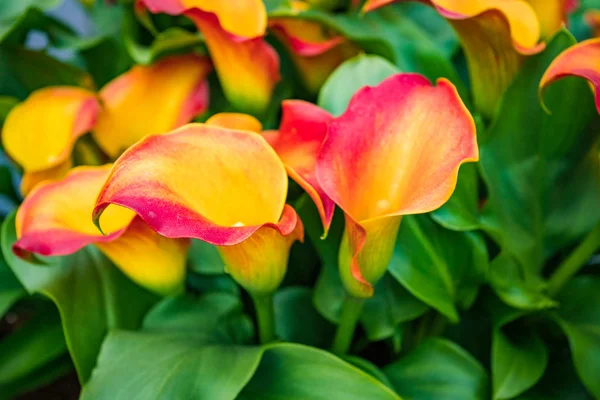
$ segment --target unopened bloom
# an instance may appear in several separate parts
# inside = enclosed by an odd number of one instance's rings
[[[223,1],[201,0],[139,0],[138,5],[145,6],[151,13],[164,13],[174,15],[184,15],[191,19],[202,33],[226,97],[236,107],[243,111],[255,114],[263,113],[269,103],[275,85],[279,80],[279,57],[273,48],[264,40],[267,24],[266,8],[261,0]]]
[[[373,291],[373,286],[384,273],[390,260],[400,223],[403,215],[425,213],[436,209],[446,202],[455,188],[459,166],[463,163],[479,160],[474,121],[459,97],[454,86],[445,79],[438,80],[437,86],[432,86],[426,78],[416,74],[398,74],[387,79],[375,87],[364,87],[355,94],[344,114],[328,123],[328,133],[318,156],[316,175],[321,188],[344,212],[346,225],[339,256],[339,266],[343,284],[353,297],[369,297]]]
[[[514,79],[526,57],[539,52],[546,46],[540,42],[540,23],[533,7],[524,0],[429,0],[428,3],[447,19],[457,33],[463,46],[469,69],[475,104],[481,113],[489,117],[493,117],[502,96]],[[369,11],[393,2],[403,0],[368,0],[362,10]]]
[[[294,241],[303,238],[302,224],[292,207],[285,204],[287,193],[287,178],[285,168],[274,151],[260,135],[246,130],[234,130],[206,124],[189,124],[166,135],[148,137],[134,145],[117,160],[98,198],[93,217],[97,221],[109,205],[116,204],[133,210],[151,227],[163,236],[174,238],[195,238],[216,245],[229,273],[254,296],[270,294],[279,286],[285,274],[290,247]]]
[[[183,288],[188,241],[163,238],[155,232],[130,210],[112,205],[103,216],[103,225],[106,235],[102,234],[92,222],[90,218],[97,195],[109,173],[110,165],[97,167],[82,166],[74,168],[62,179],[43,182],[32,191],[19,208],[16,217],[17,242],[13,246],[13,251],[18,255],[25,258],[32,253],[44,256],[61,256],[71,254],[88,245],[95,245],[122,270],[126,275],[139,284],[157,293],[164,295],[179,291]]]

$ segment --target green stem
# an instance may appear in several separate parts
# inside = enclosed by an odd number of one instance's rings
[[[333,344],[332,351],[336,354],[341,355],[347,353],[350,347],[352,340],[365,300],[353,297],[349,295],[345,298],[342,308],[342,311],[339,325],[338,326]]]
[[[274,310],[272,295],[270,293],[269,295],[251,296],[253,300],[256,312],[257,321],[259,337],[261,344],[269,343],[275,339],[275,333]]]
[[[555,296],[562,288],[580,269],[600,247],[600,224],[599,222],[581,243],[569,256],[569,257],[560,264],[550,277],[548,285],[548,292],[550,296]]]

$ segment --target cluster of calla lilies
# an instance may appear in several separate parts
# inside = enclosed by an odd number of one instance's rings
[[[264,38],[267,27],[278,35],[294,55],[309,88],[316,91],[337,64],[358,50],[339,34],[325,35],[316,23],[285,17],[268,20],[261,0],[229,1],[176,0],[139,0],[135,11],[188,16],[203,34],[211,57],[184,55],[166,57],[151,66],[136,66],[96,92],[73,87],[49,87],[37,91],[10,112],[1,135],[6,153],[23,168],[22,192],[26,197],[16,216],[17,241],[12,248],[19,257],[67,255],[94,244],[136,283],[164,296],[183,290],[189,238],[197,239],[216,246],[229,274],[256,300],[258,313],[283,280],[291,244],[304,238],[302,221],[287,201],[288,177],[297,182],[315,202],[326,236],[337,206],[345,214],[345,229],[339,253],[339,272],[350,302],[358,303],[372,295],[375,284],[386,271],[403,215],[432,212],[448,200],[456,185],[460,164],[479,160],[475,123],[452,83],[442,78],[433,84],[421,75],[407,73],[395,74],[374,87],[363,87],[353,96],[345,112],[339,118],[310,103],[299,100],[284,100],[279,130],[265,130],[253,115],[266,109],[279,76],[278,56]],[[451,23],[462,43],[469,66],[476,110],[489,118],[526,57],[542,50],[545,42],[562,24],[567,4],[561,1],[548,2],[513,0],[432,0],[427,2]],[[597,89],[600,84],[600,39],[592,39],[570,48],[552,63],[539,87],[569,74],[584,77]],[[214,115],[204,123],[189,123],[209,106],[207,75],[214,66],[228,101],[249,114],[223,113]],[[364,12],[387,5],[391,0],[367,0]],[[73,168],[74,153],[84,154],[85,165]],[[348,338],[341,338],[335,350],[345,352]],[[260,331],[262,341],[273,340],[273,332]],[[94,143],[77,142],[89,131]],[[299,11],[309,7],[309,3],[293,1]]]

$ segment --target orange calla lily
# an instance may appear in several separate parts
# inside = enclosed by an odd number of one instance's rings
[[[588,10],[584,15],[584,19],[587,24],[592,30],[593,37],[600,37],[600,10]]]
[[[103,107],[93,132],[94,139],[109,156],[115,158],[124,150],[145,136],[167,132],[188,122],[208,108],[209,90],[206,78],[212,67],[207,58],[194,55],[184,55],[164,58],[150,66],[135,66],[129,71],[110,82],[100,90]]]
[[[67,172],[71,165],[70,155],[76,140],[91,129],[95,123],[100,109],[99,101],[94,93],[84,89],[73,87],[51,87],[37,90],[22,103],[13,108],[6,119],[2,132],[2,140],[4,148],[9,156],[24,168],[24,175],[21,190],[25,194],[41,180],[63,176]]]
[[[327,124],[333,117],[328,112],[309,102],[298,100],[285,100],[282,104],[282,117],[279,130],[262,131],[262,135],[277,153],[284,165],[289,176],[307,192],[314,202],[320,215],[326,235],[329,229],[335,208],[335,204],[322,190],[317,180],[315,172],[318,154],[327,132]],[[231,129],[238,129],[256,132],[261,132],[262,128],[259,121],[250,116],[243,114],[221,113],[213,116],[206,121],[207,124],[219,126]]]
[[[278,131],[267,131],[262,134],[275,150],[285,165],[289,176],[301,186],[311,197],[318,209],[326,235],[330,226],[335,208],[335,204],[323,190],[316,177],[316,168],[317,158],[322,144],[326,137],[328,124],[333,118],[329,113],[319,107],[308,102],[297,100],[287,100],[282,103],[282,120]]]
[[[70,171],[63,179],[47,181],[38,185],[25,200],[17,212],[16,223],[17,242],[13,246],[13,251],[23,258],[32,253],[47,256],[57,256],[71,254],[88,245],[94,244],[104,253],[129,277],[136,282],[160,294],[169,294],[182,288],[185,275],[185,264],[188,241],[163,238],[152,230],[130,210],[122,207],[112,206],[104,213],[102,221],[106,236],[95,227],[90,218],[98,192],[107,178],[111,165],[97,167],[77,167]]]
[[[24,168],[21,190],[25,195],[42,180],[61,178],[72,166],[71,154],[77,139],[91,130],[95,140],[110,157],[115,158],[125,149],[146,135],[169,131],[188,122],[208,107],[208,89],[206,78],[211,68],[208,58],[191,55],[166,57],[152,66],[136,66],[106,85],[98,95],[86,90],[74,87],[53,87],[37,90],[25,101],[10,111],[2,131],[2,140],[8,155]]]
[[[373,292],[373,286],[385,271],[391,257],[397,233],[403,215],[429,212],[436,209],[446,202],[455,188],[459,166],[463,163],[478,160],[478,151],[474,121],[451,83],[444,79],[438,80],[437,86],[432,86],[426,78],[416,74],[398,74],[387,79],[375,87],[365,87],[354,95],[345,113],[331,121],[317,163],[317,178],[323,190],[345,212],[346,226],[340,250],[340,269],[342,280],[349,293],[355,297],[370,297]]]
[[[226,128],[238,130],[246,130],[258,133],[262,132],[262,123],[257,119],[251,115],[240,113],[229,113],[225,112],[216,114],[207,119],[206,124],[210,125],[219,126]]]
[[[115,164],[98,198],[93,219],[102,226],[100,217],[109,205],[116,204],[133,210],[151,227],[163,236],[174,238],[195,238],[216,245],[227,268],[233,277],[253,295],[269,294],[278,287],[286,271],[289,248],[294,241],[303,238],[302,224],[293,209],[285,203],[287,192],[287,178],[284,166],[265,140],[254,132],[228,129],[205,124],[189,124],[166,135],[147,137],[126,151]]]
[[[502,96],[520,69],[525,57],[540,52],[545,46],[540,40],[540,24],[533,8],[526,1],[519,0],[430,0],[426,1],[449,21],[461,40],[469,68],[475,104],[484,115],[492,118]],[[398,0],[367,0],[363,8],[364,11],[369,11]]]
[[[317,93],[318,91],[334,69],[347,59],[358,54],[358,49],[341,35],[327,35],[322,26],[315,22],[286,17],[278,17],[271,20],[269,24],[272,31],[287,48],[301,78],[311,93]]]
[[[268,106],[275,85],[279,80],[279,58],[276,52],[263,38],[266,28],[266,9],[261,0],[212,1],[206,0],[140,0],[139,4],[144,6],[153,13],[165,13],[173,15],[183,14],[192,19],[203,34],[214,65],[225,94],[229,101],[236,107],[243,111],[255,114],[261,114]]]
[[[551,39],[555,33],[559,30],[566,24],[568,14],[574,6],[572,0],[526,0],[532,7],[538,17],[540,24],[541,36],[546,39]]]
[[[540,84],[540,90],[541,94],[548,85],[557,80],[569,76],[577,76],[588,80],[591,84],[595,93],[595,102],[598,113],[600,113],[600,38],[594,38],[579,43],[567,49],[554,59],[542,77]]]

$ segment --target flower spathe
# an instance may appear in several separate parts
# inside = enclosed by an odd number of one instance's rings
[[[203,34],[214,65],[225,94],[229,101],[240,110],[253,114],[261,114],[269,104],[274,87],[280,78],[279,69],[279,57],[273,48],[263,39],[266,29],[266,9],[261,0],[212,1],[208,0],[173,0],[169,1],[151,0],[140,0],[139,4],[143,5],[153,13],[165,13],[173,15],[185,15],[191,19]]]
[[[543,91],[548,85],[557,80],[569,76],[577,76],[588,80],[591,84],[594,90],[596,107],[600,114],[600,38],[594,38],[579,43],[565,50],[554,59],[542,77],[540,84],[540,92],[543,97]]]
[[[229,271],[238,282],[253,294],[270,293],[278,287],[286,271],[289,248],[294,241],[303,238],[302,224],[292,207],[285,204],[287,192],[287,178],[284,166],[265,140],[255,132],[229,129],[205,124],[190,124],[165,135],[148,137],[127,150],[115,164],[98,198],[93,217],[97,223],[100,216],[111,203],[132,209],[151,227],[163,236],[174,238],[195,238],[216,245]]]
[[[188,241],[163,238],[152,230],[130,210],[116,206],[111,206],[104,215],[102,220],[106,235],[103,235],[91,221],[91,215],[97,194],[108,176],[111,165],[97,167],[79,167],[72,169],[63,179],[46,181],[38,185],[23,202],[16,215],[16,231],[18,240],[13,246],[13,252],[23,258],[32,253],[47,256],[59,256],[71,254],[88,245],[95,245],[106,255],[128,276],[134,281],[159,294],[169,294],[181,289],[185,275],[185,261],[187,253]]]
[[[208,58],[190,54],[167,57],[150,66],[135,66],[130,70],[107,84],[100,92],[103,107],[93,131],[93,137],[103,150],[112,158],[116,158],[120,153],[145,136],[167,132],[190,121],[208,108],[209,90],[206,78],[212,68]]]
[[[442,16],[448,20],[460,38],[468,64],[475,105],[486,117],[493,117],[500,99],[519,71],[526,56],[538,53],[546,46],[539,42],[541,35],[538,17],[530,4],[522,0],[430,0],[425,2],[434,7]],[[393,2],[402,0],[368,0],[363,7],[363,11],[369,11]]]
[[[316,175],[322,189],[345,212],[346,226],[340,250],[340,271],[343,283],[350,294],[356,297],[372,296],[373,286],[385,271],[391,257],[402,216],[432,211],[444,204],[455,189],[459,167],[462,163],[479,160],[474,121],[451,83],[444,79],[438,80],[437,86],[432,86],[426,78],[416,74],[396,74],[375,87],[365,87],[354,95],[345,113],[329,123],[328,133],[318,158]]]
[[[316,177],[316,168],[317,158],[322,144],[326,137],[328,124],[334,118],[328,112],[309,102],[298,100],[287,100],[282,103],[282,118],[278,131],[267,131],[262,134],[277,153],[285,165],[289,176],[307,192],[316,206],[324,227],[324,236],[328,232],[336,205],[323,190]]]
[[[95,94],[89,90],[73,87],[49,87],[35,91],[22,103],[13,108],[9,114],[2,129],[2,140],[4,148],[9,156],[25,169],[21,190],[25,194],[41,180],[63,176],[71,165],[70,155],[76,140],[91,129],[95,123],[100,110],[100,104]]]

